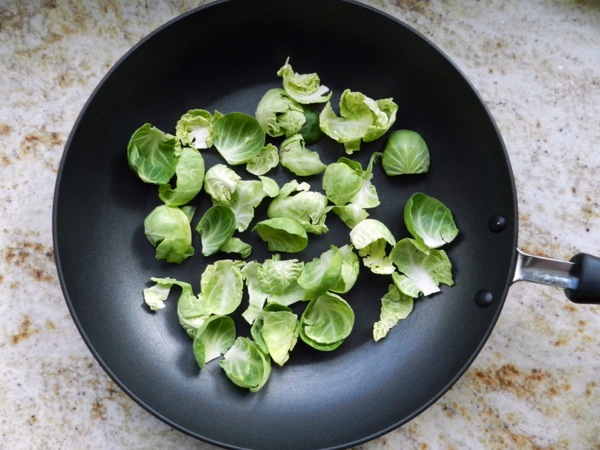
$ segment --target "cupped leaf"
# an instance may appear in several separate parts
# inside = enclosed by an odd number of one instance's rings
[[[374,219],[365,219],[352,229],[350,233],[350,238],[353,245],[358,251],[366,248],[374,242],[378,240],[383,240],[392,246],[396,243],[394,236],[386,225],[381,221]]]
[[[201,190],[203,185],[205,166],[203,157],[198,150],[188,147],[184,147],[176,165],[175,175],[176,181],[176,187],[173,189],[169,183],[159,185],[159,198],[166,204],[172,206],[178,206],[186,204],[196,197]]]
[[[444,284],[451,286],[454,284],[451,271],[452,267],[451,263],[447,255],[443,250],[431,249],[427,254],[420,250],[413,239],[405,238],[398,242],[394,247],[390,253],[390,259],[398,269],[400,273],[396,272],[392,275],[395,286],[402,292],[412,297],[417,297],[421,295],[427,296],[440,291],[439,284]]]
[[[312,73],[302,74],[294,72],[293,68],[289,63],[289,57],[285,64],[278,70],[277,75],[283,78],[282,82],[285,90],[288,95],[299,103],[304,104],[323,103],[329,100],[332,94],[328,87],[321,85],[320,78],[317,73]]]
[[[283,366],[289,359],[290,353],[296,345],[299,333],[299,323],[298,316],[288,308],[281,305],[271,304],[265,308],[254,322],[251,329],[251,333],[254,340],[260,345],[264,346],[264,351],[268,353],[276,364]]]
[[[345,339],[349,336],[354,324],[355,317],[352,309],[348,303],[342,298],[336,294],[330,293],[326,293],[321,296],[312,300],[307,307],[301,317],[300,324],[300,336],[303,341],[310,346],[318,350],[327,351],[333,350],[341,345]]]
[[[374,100],[360,92],[356,92],[346,89],[341,95],[339,104],[340,116],[336,115],[329,102],[320,114],[320,125],[323,132],[338,142],[344,144],[346,153],[350,154],[360,149],[361,142],[369,142],[379,138],[388,131],[395,122],[398,106],[391,98]]]
[[[279,295],[291,288],[301,274],[304,267],[304,263],[296,259],[281,259],[280,255],[276,254],[273,257],[264,261],[258,270],[258,281],[262,290],[270,295]]]
[[[261,389],[268,380],[271,370],[270,358],[264,353],[255,342],[248,338],[239,336],[236,339],[233,346],[225,353],[224,358],[220,361],[220,365],[229,379],[238,386],[244,388],[248,388],[251,392],[255,392]]]
[[[190,223],[193,212],[193,207],[185,207],[181,208],[165,205],[160,205],[153,210],[144,220],[144,226],[145,234],[148,239],[156,248],[155,256],[157,260],[163,260],[174,263],[180,263],[187,258],[194,254],[194,249],[192,245],[191,228]]]
[[[364,266],[369,268],[374,273],[388,275],[394,272],[395,269],[387,253],[387,242],[383,239],[378,239],[369,245],[369,246],[358,251],[359,257],[361,255]]]
[[[185,113],[178,121],[176,125],[176,136],[184,146],[190,146],[199,149],[206,149],[212,147],[213,122],[222,115],[219,113],[215,113],[215,116],[203,109],[193,109]]]
[[[329,164],[324,171],[322,179],[322,187],[327,197],[337,206],[343,206],[351,202],[352,200],[361,189],[363,183],[363,179],[360,172],[343,161]]]
[[[266,174],[268,172],[279,164],[279,151],[277,147],[271,143],[267,143],[260,152],[246,163],[246,170],[250,173],[258,176]]]
[[[387,254],[387,246],[393,246],[396,242],[394,237],[385,224],[375,219],[365,219],[357,224],[350,232],[350,238],[353,246],[357,249],[358,253],[362,258],[363,264],[373,272],[379,274],[389,274],[393,273],[395,269]]]
[[[395,123],[398,107],[392,98],[388,98],[375,100],[366,97],[365,102],[371,110],[374,121],[363,138],[363,142],[371,142],[383,136],[391,127]]]
[[[429,170],[430,162],[430,154],[427,144],[419,133],[409,130],[398,130],[391,133],[384,149],[382,159],[382,166],[385,172],[389,176],[394,176],[406,174],[413,174],[424,173]]]
[[[313,299],[322,295],[336,285],[342,274],[342,255],[337,247],[332,246],[329,250],[323,252],[320,256],[305,264],[302,272],[298,278],[298,284],[305,289],[305,299]]]
[[[166,306],[164,302],[166,301],[170,293],[171,288],[174,286],[178,286],[187,291],[192,292],[192,286],[188,283],[179,281],[169,277],[161,278],[155,277],[151,277],[151,279],[155,284],[148,288],[144,289],[143,293],[145,302],[150,309],[154,311],[162,309]]]
[[[388,292],[382,297],[381,302],[380,319],[373,325],[373,336],[375,341],[379,341],[388,335],[390,329],[397,325],[399,321],[408,317],[412,311],[414,302],[413,297],[407,295],[400,291],[394,284],[388,286]]]
[[[227,205],[230,203],[232,196],[236,189],[238,181],[242,178],[237,173],[225,165],[223,164],[217,164],[206,171],[204,178],[204,190],[211,198],[213,203]]]
[[[261,176],[259,180],[242,180],[239,175],[225,165],[219,164],[214,166],[206,172],[205,180],[204,184],[205,190],[211,197],[214,204],[228,205],[234,213],[237,231],[245,231],[254,217],[255,209],[265,197],[273,197],[277,196],[279,192],[279,188],[275,180],[265,176]]]
[[[164,308],[164,302],[167,298],[172,287],[178,285],[181,289],[181,293],[177,302],[177,316],[180,324],[189,337],[193,339],[197,329],[203,324],[210,314],[206,309],[204,304],[200,298],[195,295],[191,284],[168,277],[164,278],[160,278],[152,277],[151,280],[156,284],[150,288],[144,289],[144,300],[149,307],[154,311]]]
[[[373,118],[370,108],[365,102],[365,95],[359,92],[353,92],[348,89],[342,93],[340,100],[340,114],[339,118],[328,101],[319,116],[320,127],[324,134],[344,145],[346,153],[350,154],[359,150],[361,142],[373,123]]]
[[[153,286],[144,289],[143,293],[144,295],[144,300],[148,307],[153,311],[157,310],[162,309],[166,306],[165,302],[168,298],[171,288],[171,284],[164,284],[157,282]]]
[[[283,217],[264,220],[259,223],[252,229],[258,233],[262,240],[268,243],[268,250],[275,252],[286,252],[290,253],[299,252],[305,249],[308,243],[308,237],[305,229],[299,222],[293,219]]]
[[[341,294],[349,292],[357,281],[360,269],[359,257],[354,251],[352,245],[344,245],[338,249],[340,256],[341,254],[342,262],[340,275],[337,281],[330,289],[333,292],[339,293]]]
[[[215,205],[207,210],[197,225],[196,230],[201,234],[202,250],[202,255],[207,256],[215,254],[226,242],[230,240],[235,230],[236,222],[235,214],[230,207],[223,205]]]
[[[423,243],[430,248],[438,248],[452,241],[458,235],[459,231],[455,224],[451,210],[438,200],[423,193],[414,193],[405,205],[404,214],[404,219],[407,229],[416,240]]]
[[[309,149],[305,145],[304,138],[299,133],[284,140],[280,145],[279,156],[281,164],[297,176],[307,176],[319,174],[325,170],[326,165],[322,163],[318,153]]]
[[[352,204],[359,208],[367,209],[374,208],[380,205],[380,201],[375,185],[369,180],[363,180],[360,190],[356,194],[352,199],[351,204]]]
[[[351,199],[349,204],[351,204],[358,208],[367,209],[378,207],[380,203],[376,188],[374,184],[371,181],[373,177],[373,167],[376,161],[381,157],[381,153],[375,151],[371,156],[367,169],[364,171],[360,163],[344,157],[339,159],[337,163],[342,163],[347,165],[354,170],[354,172],[362,178],[362,182],[360,188]]]
[[[274,180],[264,177],[260,180],[241,180],[237,183],[235,191],[232,193],[230,201],[228,204],[235,214],[235,221],[237,230],[241,232],[246,230],[254,217],[255,209],[262,201],[266,197],[273,194],[277,195],[278,189],[273,187],[271,183]]]
[[[280,255],[276,254],[270,259],[265,260],[262,264],[253,261],[245,265],[242,270],[247,289],[249,301],[248,308],[241,314],[248,323],[252,323],[265,306],[266,303],[283,305],[287,306],[300,301],[304,300],[304,291],[296,282],[304,263],[295,259],[289,260],[281,260]]]
[[[280,190],[279,186],[276,181],[272,178],[265,176],[258,176],[262,183],[262,188],[266,195],[267,196],[273,198],[279,194]]]
[[[213,315],[208,318],[196,332],[193,342],[193,350],[195,358],[200,368],[203,369],[207,363],[226,353],[231,348],[235,341],[236,337],[235,325],[233,319],[228,316]]]
[[[244,281],[241,269],[243,265],[240,261],[228,260],[217,260],[212,264],[208,265],[201,276],[200,284],[201,294],[207,310],[210,314],[223,315],[228,315],[235,311],[242,301]]]
[[[306,121],[304,111],[302,106],[292,98],[288,94],[283,88],[274,88],[268,90],[259,101],[255,114],[256,120],[267,135],[274,137],[284,136],[290,136],[299,133]]]
[[[136,130],[131,137],[127,148],[128,164],[141,180],[147,183],[158,184],[165,184],[169,182],[175,173],[177,163],[181,149],[176,137],[162,131],[148,123],[146,123]]]
[[[244,164],[259,154],[265,145],[265,133],[255,118],[244,113],[238,112],[234,112],[223,115],[213,125],[213,142],[218,151],[228,164],[233,165]]]
[[[191,339],[193,339],[197,331],[204,323],[210,315],[202,298],[201,294],[197,296],[192,291],[191,286],[182,286],[182,292],[177,303],[177,314],[180,325]]]
[[[310,191],[310,185],[293,180],[283,185],[278,194],[271,202],[266,213],[270,218],[287,217],[298,221],[308,233],[321,234],[329,231],[325,223],[328,205],[328,200],[326,196],[318,192]]]
[[[256,261],[251,261],[242,267],[241,272],[244,279],[248,297],[248,306],[241,316],[251,325],[259,315],[263,308],[269,295],[262,287],[259,280],[259,272],[262,268],[262,264]]]
[[[261,290],[267,294],[266,303],[275,303],[288,306],[294,303],[305,300],[304,293],[304,289],[298,284],[297,280],[304,267],[304,262],[294,259],[286,259],[282,260],[279,254],[275,254],[272,258],[265,260],[258,270],[257,275],[258,284]]]

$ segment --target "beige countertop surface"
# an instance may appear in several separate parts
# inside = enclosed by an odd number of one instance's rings
[[[183,0],[113,0],[109,2],[53,0],[6,0],[0,3],[0,284],[0,447],[5,449],[72,448],[82,449],[213,448],[165,425],[134,402],[105,374],[82,340],[69,313],[57,278],[52,239],[52,208],[55,182],[64,147],[79,112],[97,84],[124,52],[160,25],[206,2]],[[485,100],[503,136],[513,167],[519,202],[519,245],[528,252],[565,260],[579,252],[600,254],[600,2],[596,0],[422,0],[367,0],[368,4],[404,21],[430,39],[457,64]],[[364,445],[360,449],[600,449],[600,307],[571,304],[559,289],[519,282],[511,287],[501,316],[485,347],[465,375],[433,406],[403,427]]]

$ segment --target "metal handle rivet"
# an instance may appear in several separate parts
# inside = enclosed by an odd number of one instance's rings
[[[505,217],[501,215],[493,215],[489,220],[488,225],[489,223],[489,228],[494,232],[499,232],[503,231],[506,227],[507,223],[507,221]]]
[[[475,296],[475,301],[478,306],[482,307],[486,307],[490,305],[493,301],[494,300],[494,296],[492,292],[491,291],[482,289],[477,292]]]

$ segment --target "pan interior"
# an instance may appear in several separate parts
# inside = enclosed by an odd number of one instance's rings
[[[514,185],[504,146],[489,113],[469,83],[441,52],[410,28],[368,7],[341,0],[241,1],[216,2],[185,15],[158,30],[133,49],[110,71],[88,102],[78,120],[67,145],[57,183],[54,210],[54,234],[58,268],[67,303],[85,342],[110,376],[143,407],[177,429],[208,442],[231,448],[304,448],[343,447],[367,441],[407,422],[440,397],[463,373],[484,344],[500,312],[512,274],[517,225]],[[444,287],[441,294],[417,301],[413,314],[380,343],[373,342],[371,329],[379,314],[380,298],[387,290],[389,279],[362,272],[357,286],[346,297],[356,312],[356,327],[347,341],[333,353],[319,353],[299,343],[286,367],[275,367],[267,386],[255,394],[233,387],[214,362],[198,375],[189,340],[177,322],[174,300],[158,313],[149,313],[140,294],[151,276],[171,276],[196,286],[206,261],[199,253],[180,265],[170,265],[154,260],[154,250],[143,235],[143,219],[159,203],[155,187],[142,184],[128,169],[125,150],[131,133],[146,121],[170,133],[181,114],[193,108],[253,114],[262,93],[282,82],[275,74],[287,58],[299,73],[316,72],[337,97],[346,87],[375,99],[393,97],[400,107],[394,129],[413,129],[424,135],[431,153],[432,167],[426,175],[390,178],[377,166],[373,179],[383,204],[370,215],[388,224],[396,237],[408,236],[401,221],[404,202],[417,190],[441,199],[453,212],[461,236],[446,249],[454,265],[455,287]],[[334,217],[328,219],[329,233],[311,241],[308,251],[290,256],[307,261],[330,246],[348,243],[348,229]],[[341,145],[322,141],[313,146],[327,164],[344,155]],[[382,151],[385,137],[351,156],[365,166],[373,151]],[[480,289],[490,290],[496,299],[489,307],[479,307],[473,298]],[[498,214],[508,221],[504,232],[491,232],[487,221]],[[257,239],[251,259],[262,260],[271,256]],[[282,169],[272,175],[282,183],[290,178]],[[207,166],[220,161],[211,151],[206,153]],[[318,188],[319,177],[306,180]]]

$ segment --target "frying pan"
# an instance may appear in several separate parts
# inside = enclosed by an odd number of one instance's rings
[[[66,301],[81,335],[103,368],[128,395],[157,417],[178,430],[215,445],[232,448],[342,448],[371,440],[408,422],[441,397],[467,369],[484,345],[501,311],[509,287],[514,281],[527,280],[562,286],[573,301],[592,302],[598,300],[598,258],[580,254],[570,262],[551,261],[517,251],[517,207],[514,182],[505,148],[491,115],[469,82],[441,51],[405,24],[367,6],[341,0],[232,0],[213,3],[179,17],[148,36],[113,67],[88,100],[68,140],[56,184],[53,225],[57,267]],[[186,335],[177,322],[175,301],[155,314],[143,305],[142,291],[151,276],[171,276],[196,286],[207,261],[198,253],[178,266],[157,261],[143,233],[143,219],[159,201],[155,187],[143,184],[128,168],[125,149],[132,132],[146,122],[171,133],[178,118],[189,109],[253,112],[264,91],[281,84],[276,72],[288,58],[298,73],[316,72],[337,97],[346,87],[374,98],[393,97],[400,106],[395,128],[418,130],[428,143],[433,164],[426,175],[388,178],[377,164],[373,178],[382,203],[370,216],[386,223],[397,237],[408,236],[401,215],[407,197],[418,191],[436,197],[451,208],[461,235],[446,248],[453,265],[455,286],[443,288],[439,294],[416,301],[414,312],[379,343],[372,340],[372,324],[378,320],[380,297],[386,292],[389,280],[363,270],[354,289],[346,297],[356,314],[355,328],[343,345],[333,352],[319,352],[299,343],[285,367],[275,367],[265,388],[254,394],[233,386],[214,361],[199,373]],[[306,251],[291,256],[308,262],[330,246],[348,244],[348,228],[334,217],[328,219],[329,233],[312,239]],[[342,146],[324,139],[312,146],[327,164],[344,156]],[[272,256],[257,236],[244,236],[254,246],[251,258],[261,261]],[[386,137],[351,155],[365,166],[372,152],[382,150]],[[290,179],[282,168],[270,174],[281,183]],[[207,167],[220,161],[211,150],[205,152]],[[306,179],[318,190],[318,177]],[[206,200],[196,200],[197,207],[206,208]],[[248,332],[237,316],[240,333]],[[199,249],[199,236],[194,233],[194,243]]]

